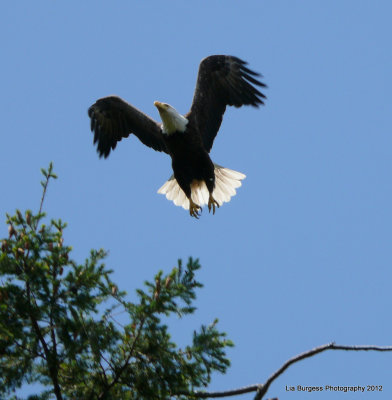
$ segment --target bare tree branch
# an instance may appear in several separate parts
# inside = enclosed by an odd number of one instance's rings
[[[270,376],[264,384],[257,384],[231,390],[218,392],[203,392],[177,393],[181,395],[187,395],[193,398],[220,398],[233,396],[253,392],[257,392],[253,400],[261,400],[267,392],[271,384],[293,364],[304,359],[309,358],[319,353],[329,350],[360,351],[392,351],[392,346],[383,346],[385,347],[370,345],[353,346],[345,345],[337,345],[333,342],[325,344],[300,354],[288,360],[276,371]],[[275,398],[269,400],[279,400]]]

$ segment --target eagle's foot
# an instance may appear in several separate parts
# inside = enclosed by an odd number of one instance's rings
[[[190,203],[189,211],[190,215],[191,216],[196,218],[197,220],[200,216],[200,212],[202,211],[202,208],[198,205],[191,200],[193,199],[189,199]]]
[[[213,214],[214,216],[216,208],[216,207],[219,208],[220,206],[218,202],[213,198],[211,194],[209,195],[208,208],[210,213],[212,208]]]

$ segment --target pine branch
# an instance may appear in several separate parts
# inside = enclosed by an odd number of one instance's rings
[[[31,323],[34,330],[43,348],[48,366],[48,367],[53,384],[54,392],[56,396],[57,400],[62,400],[62,395],[60,387],[58,380],[58,370],[56,364],[57,360],[53,360],[51,352],[46,342],[44,337],[41,332],[39,325],[31,309],[29,309],[28,312]],[[26,292],[29,303],[31,306],[31,291],[30,286],[28,280],[26,283]]]
[[[36,222],[36,226],[35,229],[39,228],[38,227],[39,221],[41,219],[42,215],[43,204],[45,199],[48,186],[50,178],[57,179],[57,175],[53,173],[53,164],[51,161],[48,168],[48,170],[43,169],[42,167],[41,172],[44,176],[46,181],[41,181],[41,184],[43,188],[43,191],[41,199],[40,206],[38,213],[38,218]]]
[[[122,374],[124,371],[128,366],[131,359],[134,354],[134,350],[138,340],[143,328],[146,319],[145,317],[140,321],[139,326],[137,332],[131,347],[129,351],[128,355],[124,361],[123,365],[119,368],[114,377],[114,378],[111,383],[107,385],[102,393],[98,396],[98,400],[102,400],[105,399],[108,394],[113,387],[117,384],[120,379]]]

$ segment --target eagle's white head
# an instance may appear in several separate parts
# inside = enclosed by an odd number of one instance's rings
[[[168,135],[172,134],[176,132],[184,132],[188,123],[188,119],[182,115],[173,107],[166,103],[162,103],[158,101],[155,101],[154,104],[157,108],[159,112],[162,122],[162,132]]]

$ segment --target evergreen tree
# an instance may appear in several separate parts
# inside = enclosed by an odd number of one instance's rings
[[[52,220],[47,224],[42,223],[45,217],[42,209],[49,181],[55,177],[52,164],[42,172],[45,178],[42,182],[43,192],[39,213],[16,211],[15,215],[7,215],[8,237],[2,240],[0,258],[0,398],[16,399],[15,390],[28,383],[39,382],[45,389],[29,399],[149,399],[190,398],[186,394],[209,384],[213,370],[224,374],[229,365],[224,349],[232,344],[224,334],[216,329],[216,321],[194,333],[192,343],[181,349],[171,339],[168,326],[161,319],[173,314],[182,317],[195,311],[196,289],[202,287],[194,275],[200,267],[198,260],[190,258],[184,267],[179,260],[177,268],[166,274],[161,271],[142,289],[137,290],[138,301],[133,303],[126,300],[126,293],[111,280],[111,271],[102,263],[107,253],[103,250],[93,250],[82,265],[71,259],[71,247],[64,243],[63,234],[66,224],[60,220]],[[112,315],[120,309],[126,314],[128,321],[124,324],[116,323]]]

